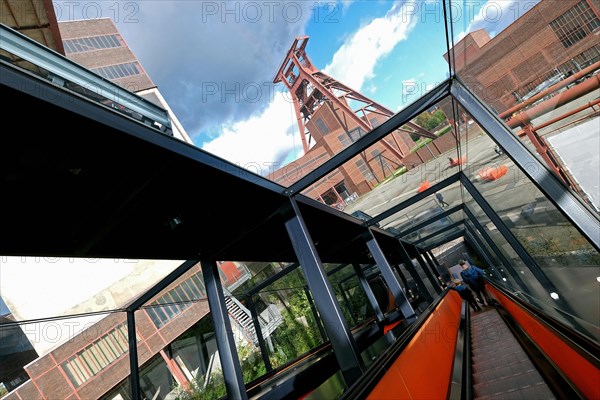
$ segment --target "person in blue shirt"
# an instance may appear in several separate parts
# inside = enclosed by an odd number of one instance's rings
[[[460,260],[459,264],[463,269],[460,274],[464,283],[468,284],[470,289],[473,291],[481,303],[484,304],[490,305],[491,301],[485,289],[485,285],[484,274],[483,270],[475,266],[470,264],[464,260]]]
[[[462,299],[467,300],[468,304],[476,311],[480,311],[481,309],[468,286],[462,283],[460,280],[456,279],[453,284],[449,289],[457,291]]]

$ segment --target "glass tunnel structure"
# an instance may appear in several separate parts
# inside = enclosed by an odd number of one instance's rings
[[[30,304],[29,318],[2,318],[0,327],[5,355],[0,370],[5,375],[24,367],[30,380],[18,383],[6,398],[12,400],[51,389],[57,397],[117,399],[170,398],[299,399],[531,397],[600,398],[600,224],[597,200],[565,157],[557,157],[540,137],[558,115],[565,124],[557,130],[598,126],[598,86],[589,90],[590,81],[598,82],[598,59],[587,58],[575,79],[546,96],[548,76],[505,98],[475,82],[469,56],[452,39],[450,21],[441,37],[448,52],[448,77],[391,117],[346,129],[347,138],[333,154],[322,154],[305,170],[296,165],[273,177],[260,176],[171,136],[169,116],[157,106],[1,25],[0,85],[2,89],[4,126],[0,135],[2,195],[0,249],[3,265],[17,266],[14,273],[2,275],[3,295],[16,279],[35,280],[56,272],[76,277],[53,291],[77,293],[77,286],[104,284],[85,280],[93,271],[131,269],[137,274],[154,273],[144,285],[136,286],[123,280],[120,290],[130,297],[121,304],[106,294],[81,308],[60,314],[34,311],[50,305]],[[483,269],[492,307],[473,313],[451,287],[460,272],[455,266],[460,257]],[[576,1],[566,12],[589,16],[577,41],[562,30],[559,16],[553,25],[560,45],[571,47],[600,27],[594,2]],[[418,116],[437,110],[445,112],[444,135],[415,129]],[[404,157],[401,165],[390,155],[403,153],[396,139],[403,133],[428,142]],[[33,277],[17,273],[23,257],[47,260]],[[67,344],[53,347],[52,334],[75,326]],[[41,335],[48,344],[43,352],[17,335]],[[313,109],[314,126],[329,123],[327,119]],[[90,260],[83,269],[74,270],[72,260]],[[352,184],[359,170],[366,184]],[[443,2],[445,19],[452,8]]]

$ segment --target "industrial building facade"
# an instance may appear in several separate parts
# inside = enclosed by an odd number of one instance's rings
[[[464,82],[499,114],[554,83],[579,71],[600,60],[600,46],[599,42],[600,14],[598,2],[593,0],[567,0],[563,1],[541,1],[512,24],[492,38],[483,28],[469,33],[456,44],[450,54],[455,64],[456,71]],[[448,53],[443,56],[448,60]]]

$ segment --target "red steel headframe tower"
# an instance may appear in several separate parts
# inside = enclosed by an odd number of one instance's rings
[[[275,77],[274,83],[283,82],[291,93],[305,154],[311,147],[312,134],[307,128],[307,124],[313,116],[323,105],[327,105],[338,119],[339,124],[346,127],[348,118],[365,132],[371,131],[373,127],[369,117],[373,115],[381,115],[388,118],[395,113],[317,69],[311,62],[306,53],[305,49],[308,42],[308,36],[302,36],[295,39]],[[436,139],[435,135],[413,123],[409,122],[391,135],[384,139],[381,144],[399,160],[409,153],[414,143],[408,134],[413,133]],[[350,103],[360,106],[356,109],[352,109]]]

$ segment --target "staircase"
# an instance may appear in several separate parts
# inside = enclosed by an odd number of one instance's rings
[[[484,311],[471,313],[471,334],[473,385],[473,399],[554,399],[555,397],[496,310],[491,308],[484,308]]]
[[[258,346],[258,339],[250,311],[233,296],[226,295],[225,298],[226,308],[231,319],[236,325],[238,329],[248,341]],[[283,320],[279,312],[275,306],[270,305],[265,311],[258,316],[262,334],[264,338],[268,338],[281,323]]]

